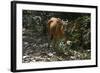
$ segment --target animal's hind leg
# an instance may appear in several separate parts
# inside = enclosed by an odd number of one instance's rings
[[[48,49],[52,52],[53,51],[52,48],[52,41],[50,36],[48,39]]]
[[[53,40],[49,40],[48,44],[48,48],[51,52],[55,52],[56,44],[54,43],[57,43]]]

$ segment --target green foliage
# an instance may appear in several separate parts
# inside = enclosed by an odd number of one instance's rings
[[[64,53],[66,50],[66,44],[64,43],[64,39],[61,39],[53,43],[54,45],[54,50],[58,53]]]
[[[90,21],[90,15],[84,15],[79,17],[78,17],[74,20],[73,20],[67,24],[66,28],[67,30],[65,32],[66,36],[69,40],[73,42],[71,46],[71,48],[75,48],[75,47],[79,49],[90,49],[91,47],[90,46],[91,42],[90,41],[91,39],[90,34],[91,36],[90,27],[90,23],[91,19]]]

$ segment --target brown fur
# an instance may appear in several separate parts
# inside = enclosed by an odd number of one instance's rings
[[[59,18],[52,17],[48,22],[48,29],[51,40],[55,40],[60,39],[64,36],[64,32],[63,23],[61,19]]]

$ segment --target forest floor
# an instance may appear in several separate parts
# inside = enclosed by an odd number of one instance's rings
[[[50,46],[52,47],[48,48],[49,43],[48,45],[49,38],[48,40],[48,36],[46,36],[40,33],[41,32],[36,32],[35,30],[35,32],[31,30],[23,30],[23,52],[22,61],[23,63],[38,62],[46,62],[59,61],[63,61],[76,60],[80,60],[91,59],[91,51],[89,50],[84,50],[80,49],[82,50],[68,49],[67,52],[66,50],[64,54],[57,54],[56,51],[50,50],[54,47]]]

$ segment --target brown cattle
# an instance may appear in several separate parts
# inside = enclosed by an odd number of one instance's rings
[[[61,19],[59,18],[52,17],[49,21],[48,19],[48,27],[49,35],[52,41],[53,40],[58,40],[64,37],[64,32],[63,23]]]

